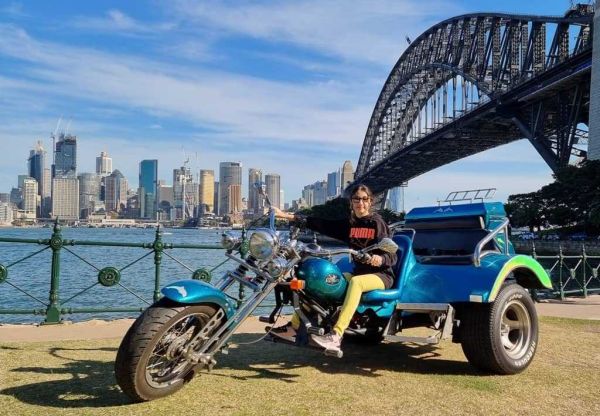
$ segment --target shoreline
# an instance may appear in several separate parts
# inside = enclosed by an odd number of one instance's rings
[[[93,319],[88,321],[72,322],[66,321],[60,324],[47,325],[35,324],[0,324],[0,343],[65,341],[122,338],[135,319],[127,319],[105,320]],[[535,304],[539,316],[589,320],[600,320],[600,295],[590,295],[586,298],[568,298],[563,301],[554,299],[543,300]],[[241,325],[236,333],[264,333],[264,328],[267,324],[259,321],[257,316],[249,316]],[[282,325],[290,318],[283,315],[275,325]]]

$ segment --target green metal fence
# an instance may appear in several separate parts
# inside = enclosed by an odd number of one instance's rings
[[[161,273],[165,256],[189,272],[192,279],[210,281],[214,271],[225,263],[228,259],[212,267],[192,268],[169,252],[173,249],[223,250],[220,245],[174,244],[163,242],[160,227],[156,231],[154,239],[151,243],[138,243],[83,241],[63,238],[60,226],[56,222],[50,239],[44,239],[0,238],[0,242],[37,245],[43,248],[6,264],[0,263],[0,291],[5,284],[34,300],[41,307],[28,309],[0,308],[0,314],[45,315],[44,323],[49,324],[59,323],[65,314],[84,313],[117,312],[136,312],[141,311],[152,302],[121,283],[121,276],[124,271],[146,258],[153,255],[154,271],[154,282],[152,296],[153,301],[160,299]],[[43,300],[18,284],[17,279],[11,279],[11,268],[47,250],[51,250],[50,285],[48,297],[48,302]],[[97,271],[97,277],[96,281],[66,299],[62,300],[61,293],[61,256],[65,252]],[[72,301],[97,286],[104,287],[118,286],[144,304],[139,307],[70,307]],[[147,252],[122,267],[109,266],[99,267],[96,262],[76,252],[72,247],[76,246],[99,246],[116,248],[123,247],[140,248]],[[238,295],[238,303],[245,297],[241,286]]]
[[[196,268],[191,267],[169,252],[174,249],[223,250],[220,245],[176,244],[163,242],[161,229],[157,229],[153,241],[149,243],[133,243],[102,241],[82,241],[63,238],[60,226],[55,224],[51,237],[47,239],[0,238],[0,242],[37,245],[43,248],[5,264],[0,263],[0,291],[6,285],[30,298],[41,306],[34,308],[0,308],[0,315],[45,315],[44,323],[50,324],[59,323],[66,314],[116,312],[140,312],[147,306],[160,298],[161,274],[164,264],[164,256],[188,272],[187,278],[210,281],[214,271],[226,263],[227,259],[213,266]],[[538,292],[538,296],[550,296],[563,298],[574,295],[585,296],[591,293],[600,293],[600,279],[598,271],[600,267],[600,255],[588,255],[583,245],[580,254],[565,254],[560,246],[557,254],[547,255],[538,255],[534,244],[529,254],[539,261],[551,276],[553,287],[552,291]],[[11,277],[11,268],[31,258],[39,255],[47,250],[51,250],[50,283],[47,302],[18,284],[17,280]],[[64,300],[61,295],[61,257],[64,252],[95,270],[96,276],[95,281]],[[142,306],[130,307],[99,306],[95,307],[71,307],[72,301],[95,287],[109,287],[118,286],[141,302]],[[145,250],[144,254],[123,266],[117,267],[113,265],[101,267],[73,249],[77,246],[98,246],[114,248],[137,248]],[[122,284],[121,277],[123,272],[149,256],[153,256],[153,282],[152,301],[148,300],[134,290]],[[243,286],[240,285],[236,299],[240,304],[244,297]]]
[[[581,246],[580,253],[574,253],[564,254],[562,246],[559,245],[558,254],[550,254],[538,255],[536,252],[536,247],[533,243],[531,252],[529,254],[537,260],[545,269],[552,279],[553,287],[552,291],[537,291],[538,295],[544,295],[554,297],[559,297],[564,300],[568,296],[581,296],[586,297],[590,294],[595,293],[600,293],[600,280],[598,272],[600,267],[600,255],[588,255],[586,251],[585,244]]]

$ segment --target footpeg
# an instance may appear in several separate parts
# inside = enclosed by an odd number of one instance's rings
[[[271,316],[266,315],[262,315],[260,316],[259,317],[259,321],[263,323],[268,323],[272,324],[274,322],[271,322],[270,317]]]
[[[312,326],[307,328],[307,332],[310,334],[317,335],[323,335],[325,334],[325,330],[323,328],[319,327],[312,327]]]
[[[330,356],[338,358],[342,358],[343,356],[343,351],[341,350],[325,350],[324,353],[326,356]]]

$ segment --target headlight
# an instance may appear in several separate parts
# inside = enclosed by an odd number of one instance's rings
[[[240,238],[229,232],[224,232],[222,235],[221,243],[223,247],[224,248],[229,251],[229,250],[233,250],[239,243],[240,242]]]
[[[280,278],[283,273],[287,264],[286,260],[280,257],[276,257],[268,263],[267,268],[269,275],[275,278]]]
[[[255,231],[250,238],[249,243],[249,250],[251,255],[257,259],[262,261],[271,259],[277,252],[278,248],[278,237],[276,233],[268,229],[264,229]]]

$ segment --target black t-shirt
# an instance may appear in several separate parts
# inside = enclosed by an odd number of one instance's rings
[[[373,213],[364,217],[339,220],[330,220],[313,217],[306,217],[306,223],[308,228],[344,242],[348,244],[350,248],[359,250],[375,244],[385,237],[391,237],[390,230],[379,214]],[[377,267],[359,262],[355,262],[354,275],[371,274],[376,274],[383,280],[386,289],[392,286],[394,279],[393,267],[397,261],[397,257],[395,253],[391,254],[380,250],[374,250],[369,254],[377,254],[383,258],[383,262],[381,266]]]

